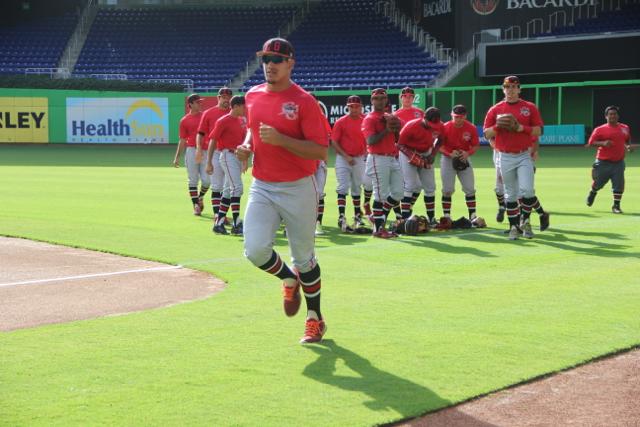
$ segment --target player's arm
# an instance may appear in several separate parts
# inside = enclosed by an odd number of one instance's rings
[[[346,161],[351,164],[352,160],[353,162],[353,157],[349,156],[342,148],[339,143],[331,139],[330,142],[331,147],[333,147],[337,154],[345,158]]]
[[[539,142],[539,138],[534,138],[532,141],[531,147],[529,149],[530,154],[532,158],[534,161],[538,159]]]
[[[366,141],[367,145],[375,145],[379,143],[380,143],[380,141],[384,139],[384,138],[387,134],[392,133],[389,129],[385,127],[381,132],[371,135],[366,138]]]
[[[252,145],[251,143],[252,139],[251,130],[247,128],[247,133],[244,140],[242,144],[237,147],[235,151],[235,154],[238,159],[243,162],[247,162],[250,157],[252,153]]]
[[[215,147],[216,145],[215,140],[212,139],[207,152],[206,169],[206,173],[210,175],[212,175],[214,171],[214,167],[212,161],[213,156],[215,151]]]
[[[597,129],[595,130],[594,130],[588,141],[588,146],[597,147],[595,148],[604,147],[608,147],[612,144],[612,140],[604,139],[598,129]]]
[[[497,132],[496,123],[496,119],[497,115],[493,107],[487,113],[483,126],[483,132],[486,139],[489,140],[495,139]]]
[[[474,125],[471,129],[470,127],[471,133],[471,141],[469,145],[469,148],[465,151],[463,151],[463,158],[466,159],[476,153],[480,146],[480,143],[478,134],[476,129]]]
[[[281,147],[303,159],[316,160],[325,160],[327,156],[328,147],[309,140],[302,140],[290,137],[279,132],[274,128],[266,124],[261,123],[259,128],[260,138],[264,143]]]
[[[174,167],[179,167],[180,161],[180,157],[183,151],[186,144],[186,139],[184,138],[180,138],[179,141],[176,151],[173,163]]]

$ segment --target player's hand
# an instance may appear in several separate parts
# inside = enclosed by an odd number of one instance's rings
[[[355,161],[353,157],[348,155],[345,155],[345,159],[349,165],[355,165]]]
[[[200,164],[202,162],[203,158],[203,154],[202,149],[197,149],[195,155],[195,160],[196,164]]]
[[[610,140],[604,140],[602,146],[605,147],[610,147],[612,143],[612,141]]]
[[[176,156],[173,161],[173,165],[175,168],[179,168],[180,166],[180,160],[179,156]]]
[[[634,145],[630,144],[626,145],[625,144],[625,148],[628,153],[632,153],[634,150]]]
[[[246,162],[249,158],[251,154],[251,148],[245,145],[240,145],[235,149],[235,154],[238,160],[242,162]]]
[[[212,163],[208,163],[206,167],[206,172],[208,175],[212,175],[214,170],[213,164]]]
[[[262,141],[267,144],[274,145],[280,145],[279,143],[280,137],[280,133],[274,128],[261,122],[259,130],[259,134]]]
[[[459,150],[459,157],[463,160],[467,161],[470,155],[468,151]]]

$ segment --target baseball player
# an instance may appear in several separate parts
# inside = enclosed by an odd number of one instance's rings
[[[206,169],[206,161],[203,161],[209,146],[209,136],[217,120],[221,117],[229,113],[229,102],[232,95],[231,89],[225,87],[218,90],[218,104],[215,106],[206,110],[203,114],[198,129],[198,135],[196,141],[198,149],[197,152],[197,160],[203,164]],[[223,194],[224,182],[224,174],[218,162],[219,158],[219,153],[214,146],[215,152],[213,156],[213,171],[210,178],[212,190],[211,195],[211,202],[214,214],[214,221],[218,214],[221,203],[226,203],[227,211],[230,203],[229,194]]]
[[[366,164],[366,172],[373,182],[373,219],[374,225],[373,236],[386,239],[396,237],[397,235],[385,229],[384,225],[391,209],[399,204],[402,194],[402,177],[398,160],[398,151],[395,143],[401,125],[398,118],[390,114],[384,112],[388,101],[387,91],[381,87],[372,91],[371,97],[372,111],[364,117],[362,124],[362,131],[366,141],[369,155]]]
[[[339,214],[338,225],[343,232],[349,231],[349,226],[345,215],[347,194],[351,193],[353,203],[355,227],[363,226],[361,206],[361,190],[365,168],[365,160],[367,145],[361,128],[364,117],[362,113],[362,103],[360,97],[355,95],[347,97],[347,104],[348,114],[338,119],[334,125],[331,138],[331,145],[337,153],[335,164],[335,169],[337,181],[337,201]]]
[[[321,273],[314,253],[315,239],[314,231],[316,220],[319,191],[314,175],[318,166],[318,161],[326,158],[329,144],[321,113],[314,98],[291,80],[291,74],[295,63],[293,46],[286,39],[274,38],[265,42],[261,51],[257,53],[261,60],[266,83],[252,87],[245,96],[249,132],[244,143],[235,150],[239,161],[247,161],[252,151],[254,155],[252,172],[254,179],[251,185],[248,202],[245,213],[244,232],[245,255],[253,264],[283,281],[284,311],[287,316],[294,316],[300,308],[300,286],[306,299],[307,311],[304,334],[300,343],[320,342],[327,328],[320,309]],[[273,248],[275,235],[281,221],[285,223],[294,269],[290,269]]]
[[[219,153],[219,164],[224,174],[225,192],[230,194],[230,205],[232,213],[233,223],[230,234],[242,235],[242,223],[239,219],[240,201],[243,191],[243,185],[241,177],[244,167],[235,155],[236,148],[244,141],[247,131],[245,113],[245,100],[243,96],[233,96],[230,101],[231,109],[230,113],[218,119],[209,137],[213,143],[209,146],[207,160],[207,174],[213,172],[212,157]],[[225,225],[225,221],[228,205],[222,202],[219,209],[218,216],[214,222],[213,231],[218,234],[228,234]]]
[[[470,221],[473,223],[476,217],[476,206],[474,173],[470,158],[477,150],[479,146],[479,139],[476,126],[467,120],[467,111],[465,105],[455,105],[452,110],[451,115],[452,119],[443,126],[443,141],[440,148],[441,154],[440,171],[442,182],[442,205],[444,217],[450,217],[452,198],[455,188],[455,178],[458,177],[464,193]],[[453,166],[461,165],[457,168]]]
[[[202,114],[202,98],[197,94],[192,94],[186,99],[190,110],[180,121],[179,128],[179,143],[175,154],[173,163],[174,167],[179,167],[181,153],[186,149],[185,157],[185,161],[188,177],[188,186],[189,196],[192,202],[194,215],[200,216],[203,208],[201,194],[205,194],[210,185],[210,176],[206,173],[204,162],[198,162],[196,158],[196,138],[198,126],[200,122]],[[199,183],[201,188],[200,193],[198,191]]]
[[[401,131],[398,145],[400,150],[400,163],[404,184],[404,196],[402,200],[402,214],[405,219],[411,217],[413,204],[421,192],[424,191],[424,202],[427,215],[431,224],[435,224],[435,195],[436,187],[433,163],[438,150],[437,142],[443,131],[443,126],[440,120],[440,111],[435,107],[428,107],[423,118],[409,121]]]
[[[532,238],[533,234],[529,219],[532,208],[539,203],[535,195],[534,184],[534,170],[533,159],[536,155],[536,147],[532,142],[532,137],[537,137],[541,134],[543,123],[538,109],[534,104],[520,98],[520,79],[516,76],[508,76],[503,81],[503,91],[505,99],[490,108],[485,118],[484,125],[484,134],[487,139],[495,138],[495,148],[497,152],[496,163],[500,171],[505,188],[506,209],[510,224],[509,239],[516,240],[520,235],[518,225],[522,230],[524,238]],[[522,207],[518,207],[518,191],[522,192]]]
[[[323,235],[324,233],[322,226],[323,215],[325,204],[325,195],[324,189],[326,184],[327,174],[327,166],[326,159],[319,161],[315,176],[319,189],[319,194],[318,209],[316,221],[316,226],[315,235]],[[326,116],[322,113],[322,109],[320,107],[320,103],[315,94],[311,94],[316,101],[320,109],[324,128],[327,134],[327,138],[329,139],[332,131],[331,126]]]
[[[596,159],[592,167],[592,185],[586,201],[588,207],[593,205],[597,193],[610,179],[612,184],[613,200],[612,212],[616,214],[622,214],[620,203],[624,190],[625,178],[624,174],[625,168],[624,160],[626,152],[632,152],[630,141],[631,136],[629,127],[619,121],[619,107],[612,105],[605,108],[605,116],[607,123],[594,129],[588,141],[588,145],[597,148]]]
[[[424,118],[424,112],[419,108],[412,106],[415,98],[415,92],[412,88],[407,86],[401,90],[400,100],[401,102],[401,108],[397,110],[394,114],[396,116],[400,119],[403,128],[409,121],[420,118]]]

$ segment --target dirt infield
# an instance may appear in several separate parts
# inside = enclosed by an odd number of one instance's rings
[[[172,305],[187,301],[205,298],[223,289],[224,283],[208,274],[174,266],[104,253],[66,247],[20,239],[0,237],[0,332],[52,323],[59,323],[125,313]]]
[[[59,323],[144,310],[208,297],[223,289],[224,283],[208,274],[179,267],[97,252],[19,239],[0,237],[0,332],[53,323]],[[502,426],[627,426],[640,427],[640,349],[605,359],[526,384],[505,390],[407,422],[395,425],[416,427],[420,426],[477,427]]]

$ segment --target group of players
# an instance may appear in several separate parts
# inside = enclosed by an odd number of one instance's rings
[[[397,236],[384,226],[392,209],[398,217],[409,218],[421,191],[429,220],[435,223],[435,175],[433,166],[436,155],[440,151],[440,173],[442,181],[442,206],[444,217],[449,216],[456,177],[460,180],[471,222],[477,222],[474,177],[470,158],[477,150],[479,143],[477,129],[466,118],[466,107],[457,104],[451,111],[452,121],[442,124],[439,109],[430,106],[425,112],[413,107],[414,91],[407,87],[401,93],[402,107],[393,114],[387,112],[388,97],[385,89],[374,89],[371,94],[372,111],[365,116],[358,95],[347,98],[348,113],[331,128],[313,96],[290,80],[295,61],[293,45],[285,39],[275,38],[266,41],[257,55],[262,63],[265,83],[253,87],[243,96],[232,96],[230,89],[224,88],[218,92],[218,105],[202,113],[201,98],[196,94],[187,97],[190,111],[180,122],[180,141],[173,163],[177,167],[184,147],[189,180],[189,195],[195,214],[200,215],[203,208],[203,197],[210,187],[215,220],[213,232],[226,234],[226,213],[231,206],[233,218],[231,233],[244,235],[244,254],[256,267],[282,280],[283,310],[290,318],[300,310],[301,290],[308,307],[302,344],[321,341],[327,327],[320,310],[321,273],[315,254],[315,233],[321,232],[328,147],[333,146],[337,154],[336,161],[339,225],[344,232],[350,229],[346,216],[346,198],[351,193],[354,210],[354,227],[360,227],[366,218],[372,222],[372,236],[385,239]],[[505,99],[489,109],[484,122],[484,134],[493,146],[497,180],[498,222],[502,221],[506,212],[510,224],[509,239],[533,236],[529,219],[533,210],[539,213],[541,231],[549,227],[549,215],[542,208],[534,192],[534,162],[543,123],[536,105],[520,98],[520,81],[515,75],[504,78],[502,87]],[[617,122],[619,108],[612,106],[605,112],[607,124],[595,129],[588,143],[599,148],[593,171],[593,184],[586,203],[592,204],[599,189],[612,179],[614,198],[613,213],[621,213],[620,202],[624,185],[624,152],[629,149],[629,128]],[[274,239],[281,222],[285,225],[293,266],[289,267],[274,249]],[[252,157],[253,177],[243,224],[239,218],[240,200],[243,190],[241,177]],[[364,188],[363,212],[361,208],[361,188]]]

